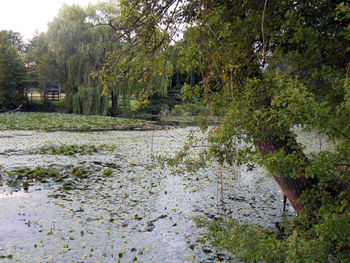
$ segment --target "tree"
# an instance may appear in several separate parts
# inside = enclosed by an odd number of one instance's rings
[[[48,35],[48,50],[53,53],[59,70],[63,79],[62,86],[67,95],[68,102],[71,106],[71,101],[74,94],[78,91],[78,87],[84,84],[87,78],[85,61],[88,57],[87,55],[83,55],[84,48],[83,47],[87,36],[86,31],[86,14],[82,7],[75,5],[70,6],[64,5],[60,10],[58,14],[50,24],[49,22]]]
[[[189,96],[197,96],[216,113],[224,111],[225,115],[210,142],[211,146],[204,154],[223,163],[247,163],[264,165],[287,196],[299,216],[281,236],[260,231],[255,232],[256,237],[261,233],[262,250],[249,249],[249,242],[241,251],[240,255],[247,260],[287,261],[292,262],[302,261],[304,255],[314,261],[346,261],[350,252],[349,214],[350,208],[349,148],[350,128],[347,122],[350,118],[349,105],[350,90],[349,85],[349,5],[348,1],[232,1],[223,0],[187,1],[136,1],[123,1],[123,30],[127,29],[136,41],[143,41],[149,45],[151,53],[159,46],[150,41],[154,27],[163,32],[159,43],[174,36],[177,29],[185,23],[184,45],[181,50],[183,62],[176,66],[189,72],[196,71],[202,76],[201,85],[193,87],[187,84],[183,92]],[[317,130],[333,139],[337,149],[333,152],[324,150],[317,154],[306,156],[293,131],[296,124],[310,130]],[[245,134],[246,148],[235,149],[232,137]],[[267,246],[279,247],[277,254],[267,252]],[[283,245],[288,246],[288,251],[283,251]],[[199,164],[197,159],[191,165]]]
[[[49,51],[48,46],[48,33],[42,33],[35,36],[30,42],[27,46],[25,53],[28,66],[28,70],[30,74],[32,82],[32,86],[40,91],[43,96],[47,85],[51,83],[62,83],[63,79],[61,75],[57,64],[56,59],[53,53]]]
[[[150,105],[150,101],[153,96],[165,97],[167,94],[167,90],[171,82],[170,78],[172,74],[173,67],[172,63],[168,60],[169,54],[158,51],[168,45],[169,40],[165,40],[162,33],[156,27],[138,28],[135,32],[131,32],[129,28],[124,23],[123,16],[119,16],[117,20],[112,21],[110,24],[118,41],[118,46],[114,46],[114,50],[107,53],[105,65],[98,75],[103,82],[106,90],[110,89],[112,100],[112,114],[117,113],[117,101],[120,94],[125,99],[129,100],[132,95],[136,96],[140,102],[140,107],[144,107]],[[143,38],[133,37],[134,33],[144,36]],[[142,40],[146,37],[151,45],[147,44]]]
[[[11,31],[1,31],[0,34],[0,104],[4,109],[16,107],[24,101],[25,97],[24,90],[27,78],[26,70],[21,53],[23,44],[21,40],[20,35]]]
[[[70,6],[64,5],[59,12],[58,16],[49,24],[48,37],[48,54],[53,56],[57,65],[58,76],[61,84],[66,93],[67,102],[72,108],[75,113],[92,114],[107,114],[109,94],[111,94],[112,100],[112,114],[117,114],[117,105],[119,94],[115,85],[109,85],[108,89],[103,87],[103,82],[92,73],[102,70],[104,66],[105,57],[108,53],[118,49],[120,45],[119,35],[111,34],[113,31],[113,24],[119,14],[119,10],[116,6],[116,2],[112,0],[111,1],[92,5],[85,9],[75,5]]]
[[[36,36],[28,46],[26,53],[31,74],[35,82],[43,92],[47,83],[58,82],[63,88],[67,104],[75,113],[90,114],[108,114],[108,99],[112,100],[111,115],[119,114],[118,100],[122,96],[124,102],[128,103],[131,96],[140,96],[143,103],[149,103],[148,98],[156,93],[161,96],[165,95],[170,81],[171,64],[163,60],[156,59],[146,52],[147,46],[142,46],[140,42],[131,42],[131,37],[126,30],[119,34],[118,29],[122,25],[120,9],[115,0],[91,5],[85,8],[75,5],[70,6],[64,5],[54,19],[49,25],[48,32]],[[151,37],[160,43],[160,31],[158,35],[151,33]],[[166,65],[165,70],[162,64]],[[158,48],[153,47],[154,51]],[[144,56],[148,56],[146,60]]]

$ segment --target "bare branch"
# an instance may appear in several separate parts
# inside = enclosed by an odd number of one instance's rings
[[[10,114],[15,112],[23,110],[22,109],[22,104],[20,104],[16,109],[12,110],[2,113],[3,114]]]

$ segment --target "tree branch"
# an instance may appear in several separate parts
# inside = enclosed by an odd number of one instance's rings
[[[350,137],[345,134],[338,129],[334,127],[332,127],[335,131],[347,139],[350,140]]]
[[[266,45],[264,33],[264,24],[265,14],[267,5],[267,1],[269,0],[265,0],[264,5],[264,7],[262,15],[261,29],[263,46],[262,54],[263,58],[263,66],[265,65],[265,61]]]
[[[23,110],[22,109],[22,104],[20,104],[16,109],[5,112],[2,114],[8,114],[13,113],[19,111]]]

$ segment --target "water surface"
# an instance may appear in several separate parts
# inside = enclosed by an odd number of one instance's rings
[[[0,259],[4,262],[132,262],[136,260],[142,262],[237,262],[230,255],[216,251],[207,244],[202,244],[198,241],[205,236],[205,230],[196,228],[192,220],[193,216],[203,216],[209,218],[217,218],[225,214],[247,222],[258,223],[264,226],[272,226],[283,217],[280,189],[271,178],[264,176],[264,170],[260,168],[248,173],[243,167],[239,167],[236,177],[232,167],[220,167],[214,163],[196,173],[183,173],[175,176],[166,169],[150,168],[154,161],[154,155],[172,155],[182,147],[191,128],[178,128],[168,130],[150,131],[64,132],[8,131],[0,131],[0,167],[3,184],[0,188],[0,256],[12,255],[14,259]],[[79,189],[63,191],[61,183],[50,181],[46,183],[30,185],[26,193],[20,186],[8,187],[4,181],[6,177],[4,171],[22,167],[54,167],[60,169],[70,165],[93,167],[96,171],[90,177],[78,180]],[[30,152],[43,146],[64,145],[99,145],[106,144],[116,146],[115,150],[96,153],[91,155],[76,155],[72,156],[31,154]],[[111,167],[115,170],[109,177],[99,172]],[[292,209],[288,206],[287,216],[293,215]],[[195,154],[199,147],[192,150]]]

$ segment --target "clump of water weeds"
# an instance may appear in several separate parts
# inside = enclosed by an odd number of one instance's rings
[[[82,179],[90,176],[94,174],[99,174],[102,176],[109,176],[115,171],[109,168],[102,171],[101,167],[85,166],[66,166],[62,169],[49,167],[41,167],[31,168],[27,167],[17,168],[5,172],[6,177],[5,180],[9,186],[14,188],[28,190],[29,186],[33,185],[36,183],[42,183],[53,182],[62,183],[62,190],[70,190],[77,189],[77,182]]]

